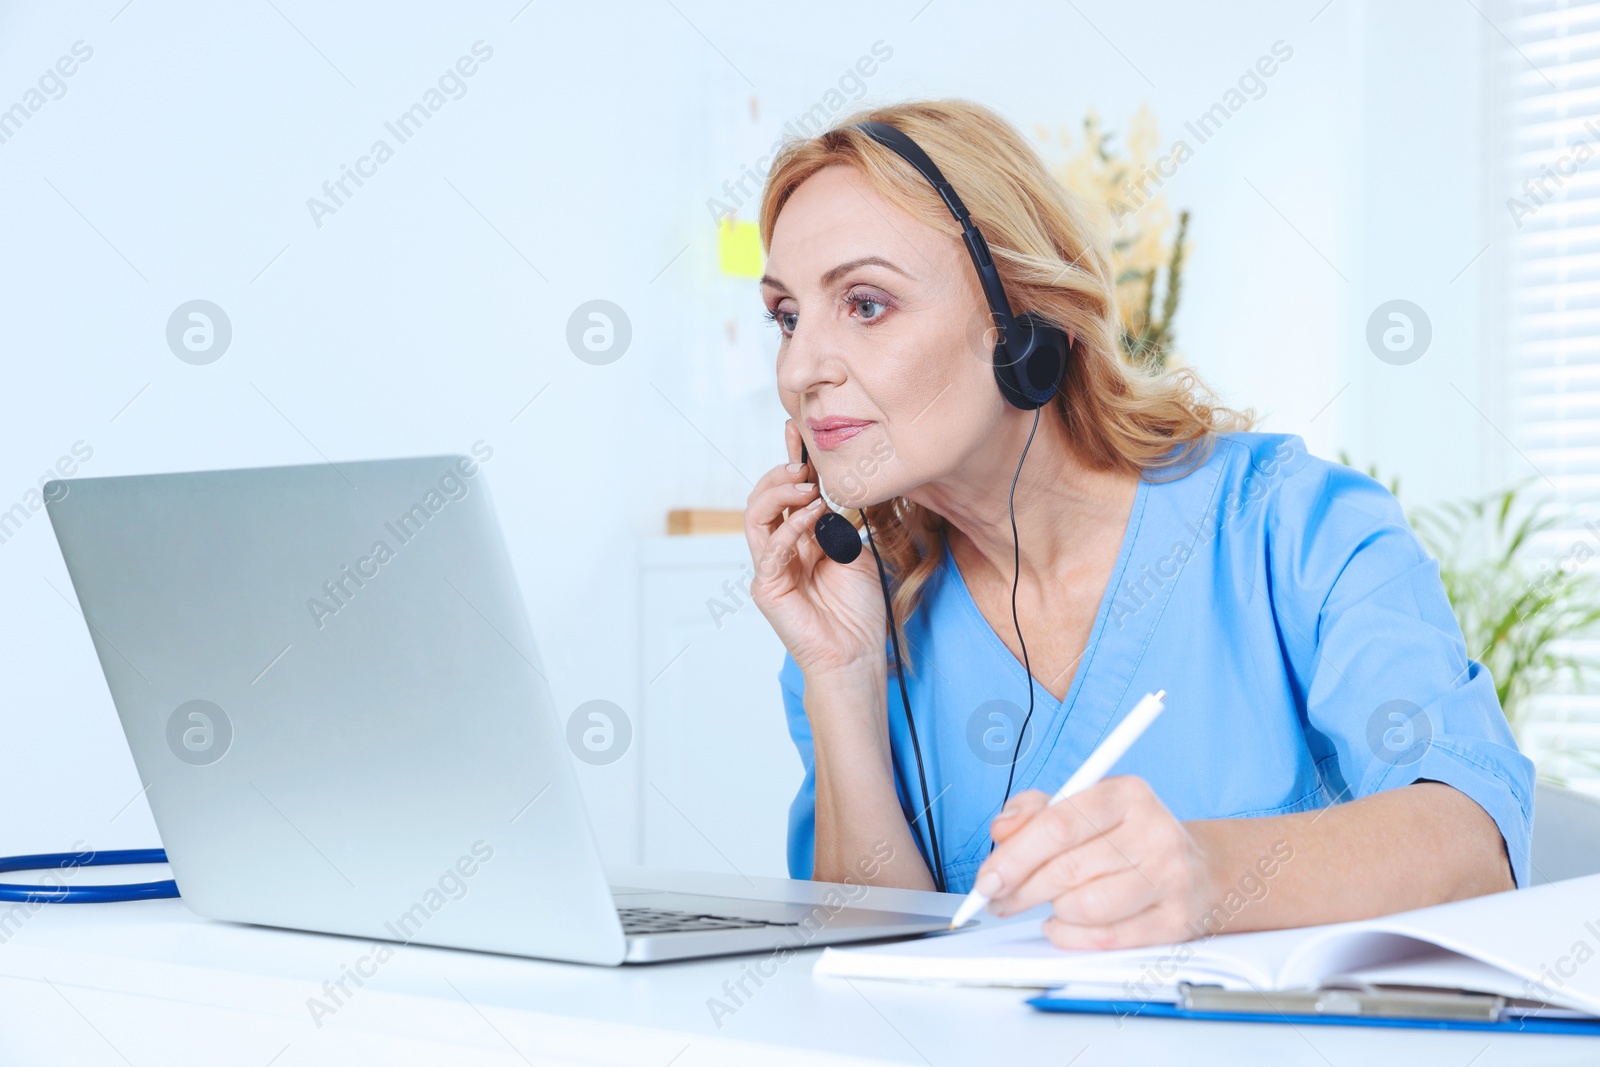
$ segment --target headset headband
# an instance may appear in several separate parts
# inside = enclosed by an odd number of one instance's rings
[[[962,236],[976,269],[988,304],[1001,330],[1001,347],[1012,337],[1015,320],[1001,280],[983,235],[972,222],[968,211],[959,196],[930,157],[908,136],[892,125],[876,121],[861,121],[853,125],[898,154],[920,172],[939,194],[963,230]]]

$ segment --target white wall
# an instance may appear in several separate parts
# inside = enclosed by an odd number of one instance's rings
[[[765,8],[727,2],[447,5],[206,4],[97,2],[0,7],[0,107],[9,106],[80,39],[94,54],[0,150],[5,227],[0,246],[0,509],[15,501],[79,439],[94,448],[85,476],[460,450],[481,437],[497,449],[488,470],[563,709],[594,698],[635,700],[634,541],[661,531],[669,506],[741,506],[752,479],[781,457],[781,412],[772,393],[773,336],[760,325],[754,283],[719,276],[707,202],[880,39],[894,51],[868,83],[869,101],[961,94],[995,107],[1025,131],[1076,128],[1090,103],[1115,127],[1148,99],[1169,143],[1280,39],[1295,54],[1165,186],[1172,209],[1192,208],[1195,243],[1178,331],[1184,353],[1230,400],[1265,411],[1267,428],[1300,432],[1324,455],[1341,446],[1400,475],[1421,497],[1476,489],[1499,441],[1449,383],[1476,397],[1482,364],[1474,272],[1449,280],[1486,241],[1478,209],[1478,46],[1487,29],[1469,4],[1348,0],[1206,6],[1160,2],[819,4]],[[43,513],[0,547],[0,700],[0,852],[148,844],[154,836],[83,622],[52,589],[71,590]],[[315,226],[306,204],[479,39],[494,57],[338,211]],[[1434,349],[1410,368],[1378,363],[1362,339],[1370,308],[1393,295],[1417,300],[1433,317]],[[223,306],[236,332],[229,353],[209,367],[180,363],[163,340],[172,309],[198,296]],[[620,303],[635,331],[629,352],[608,367],[582,363],[565,346],[567,316],[594,297]]]

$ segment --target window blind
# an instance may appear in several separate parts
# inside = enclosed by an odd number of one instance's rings
[[[1515,224],[1508,264],[1506,368],[1513,426],[1509,436],[1537,474],[1529,492],[1549,497],[1562,517],[1559,525],[1540,536],[1531,548],[1546,569],[1560,565],[1600,575],[1600,255],[1600,0],[1506,0],[1500,25],[1509,47],[1493,47],[1489,53],[1497,67],[1486,84],[1508,90],[1496,102],[1505,152],[1490,183],[1509,183],[1504,207]],[[1530,701],[1521,739],[1542,770],[1588,791],[1600,792],[1600,675],[1583,684],[1565,684]],[[1600,657],[1600,637],[1572,634],[1559,649]]]

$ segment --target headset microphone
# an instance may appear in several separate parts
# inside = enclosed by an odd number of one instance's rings
[[[819,545],[829,558],[841,564],[849,564],[859,557],[862,548],[859,534],[855,527],[840,514],[831,511],[818,519],[814,531]]]
[[[829,558],[840,564],[849,564],[859,557],[862,546],[859,531],[843,516],[841,508],[831,500],[823,487],[818,472],[812,471],[819,493],[826,506],[830,509],[817,519],[814,528],[814,533],[819,546]],[[802,464],[809,461],[807,449],[802,440]]]
[[[921,815],[907,817],[914,835],[917,823],[925,819],[932,874],[936,890],[946,892],[946,880],[936,831],[932,823],[933,816],[916,726],[905,684],[902,655],[893,617],[888,575],[874,541],[870,524],[862,510],[863,527],[876,564],[894,658],[895,674],[905,711],[908,731],[918,772],[918,780],[923,802]],[[860,534],[842,514],[842,509],[829,498],[814,467],[813,477],[821,498],[830,510],[816,520],[814,532],[819,545],[828,557],[838,563],[849,564],[859,557],[862,545]],[[807,445],[801,440],[801,463],[809,463]],[[894,772],[898,782],[900,769],[896,763]]]

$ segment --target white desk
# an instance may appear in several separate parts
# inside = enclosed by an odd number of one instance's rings
[[[179,900],[122,904],[44,906],[0,947],[0,1063],[98,1065],[242,1064],[283,1066],[330,1063],[642,1064],[657,1067],[726,1064],[876,1063],[948,1065],[1255,1064],[1355,1067],[1593,1063],[1600,1054],[1600,1040],[1253,1024],[1196,1023],[1043,1014],[1023,1006],[1024,990],[944,988],[811,977],[816,950],[801,951],[765,980],[719,1028],[706,1004],[762,957],[750,956],[632,968],[598,968],[404,945],[318,1028],[306,1002],[372,946],[363,940],[211,922],[194,917]],[[749,892],[738,876],[614,870],[617,881],[709,892]],[[876,890],[869,904],[951,912],[957,898]],[[820,900],[821,887],[754,878],[763,893]]]

